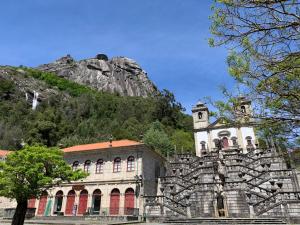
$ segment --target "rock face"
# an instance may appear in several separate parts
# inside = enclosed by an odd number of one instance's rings
[[[38,101],[42,101],[47,99],[51,96],[56,96],[60,94],[61,94],[65,95],[62,97],[67,98],[68,96],[69,95],[60,91],[56,88],[49,87],[47,84],[42,81],[39,80],[32,77],[26,76],[26,72],[22,69],[17,69],[9,67],[1,66],[0,67],[0,82],[7,81],[12,81],[16,86],[18,92],[22,93],[21,95],[29,101],[32,102],[33,99],[36,92],[37,97],[36,97]],[[19,98],[19,96],[14,96],[15,98]]]
[[[148,79],[147,74],[134,60],[124,57],[116,57],[109,59],[105,54],[99,54],[94,58],[76,61],[69,55],[61,58],[52,63],[42,65],[36,68],[42,71],[55,73],[59,76],[76,82],[85,85],[89,86],[100,91],[107,91],[113,93],[117,93],[123,96],[140,96],[145,97],[152,96],[158,93],[156,86]]]

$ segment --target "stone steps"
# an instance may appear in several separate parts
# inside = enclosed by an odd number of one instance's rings
[[[283,220],[275,218],[191,218],[189,219],[169,219],[165,221],[164,222],[164,223],[173,224],[219,224],[217,225],[224,224],[274,224],[287,224]]]

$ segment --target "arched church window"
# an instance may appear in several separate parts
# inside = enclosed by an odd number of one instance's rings
[[[251,136],[247,136],[246,138],[247,144],[248,146],[252,146],[252,137]]]
[[[245,106],[241,106],[241,111],[242,113],[246,113],[246,109]]]
[[[232,144],[233,146],[237,146],[238,145],[237,140],[237,138],[236,137],[232,137],[231,140],[232,140]]]
[[[202,119],[203,114],[201,113],[203,112],[198,112],[198,119]]]
[[[221,143],[219,139],[215,139],[213,140],[214,142],[215,148],[219,150],[221,150]]]
[[[203,141],[201,143],[200,141],[201,149],[202,150],[206,150],[206,143],[207,142]]]

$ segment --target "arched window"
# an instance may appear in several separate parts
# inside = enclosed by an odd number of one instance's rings
[[[233,146],[237,146],[238,145],[237,140],[237,138],[236,137],[232,137],[231,140],[232,140],[232,144]]]
[[[90,173],[90,171],[91,161],[89,160],[87,160],[84,165],[84,172],[89,173]]]
[[[203,114],[201,113],[203,112],[198,112],[198,119],[202,119]]]
[[[78,169],[79,165],[79,162],[77,161],[75,161],[72,166],[72,170],[74,171]]]
[[[82,190],[80,193],[79,198],[78,213],[78,214],[82,215],[86,213],[87,209],[88,195],[88,191],[86,190]]]
[[[97,174],[102,173],[103,173],[103,165],[104,163],[102,159],[98,159],[100,160],[97,160],[96,167],[96,172]]]
[[[246,138],[247,144],[247,146],[252,146],[252,137],[251,136],[247,136]]]
[[[63,198],[63,193],[62,191],[58,191],[55,196],[54,211],[54,213],[60,212],[62,208]]]
[[[121,170],[121,158],[118,157],[114,159],[113,170],[113,172],[120,172]]]
[[[134,213],[134,198],[135,198],[134,194],[134,190],[132,188],[128,188],[125,192],[124,210],[124,214],[127,215],[133,215]]]
[[[120,197],[120,193],[119,189],[116,189],[116,188],[112,190],[110,197],[110,215],[118,215],[119,213]]]
[[[101,191],[98,189],[96,189],[93,193],[92,197],[92,201],[93,205],[92,206],[92,210],[93,214],[99,214],[101,205]]]
[[[65,209],[65,215],[72,215],[73,210],[75,201],[75,192],[74,190],[70,190],[67,195],[67,197]]]
[[[241,111],[242,113],[246,113],[246,109],[245,106],[241,106]]]
[[[129,156],[127,160],[127,171],[134,171],[135,169],[135,158],[133,156]]]
[[[206,150],[206,143],[207,142],[203,141],[199,143],[201,144],[201,150]]]

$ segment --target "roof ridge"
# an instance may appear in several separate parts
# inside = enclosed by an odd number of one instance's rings
[[[76,145],[61,149],[65,152],[83,151],[92,150],[96,150],[112,148],[124,147],[138,145],[142,144],[142,143],[137,141],[126,139],[123,139],[119,140],[107,141],[103,142],[93,143],[86,144]]]

